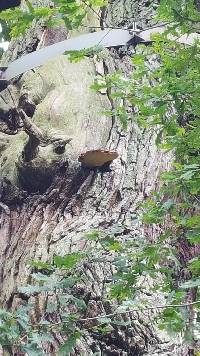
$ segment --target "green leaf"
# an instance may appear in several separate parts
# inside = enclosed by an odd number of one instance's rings
[[[74,277],[66,277],[61,280],[61,281],[56,283],[57,288],[69,288],[73,287],[76,282],[77,282],[78,278],[74,275]]]
[[[194,276],[194,274],[198,276],[200,272],[200,260],[199,258],[195,258],[191,261],[190,261],[189,265],[189,269],[193,274]]]
[[[39,282],[47,282],[52,278],[48,276],[39,272],[37,273],[32,273],[32,275],[33,279]]]
[[[65,51],[64,54],[67,55],[70,62],[74,62],[76,63],[82,60],[86,57],[92,57],[96,54],[101,52],[102,51],[102,47],[98,46],[96,46],[82,50],[69,51]],[[81,20],[83,19],[82,17]]]
[[[164,210],[165,211],[169,211],[174,205],[174,200],[172,199],[168,199],[167,201],[163,203],[162,207]]]
[[[97,230],[93,230],[95,231],[91,231],[87,233],[84,235],[86,239],[91,240],[98,241],[100,237],[100,232]]]
[[[75,333],[68,337],[67,341],[59,348],[58,355],[61,356],[66,356],[70,355],[70,353],[76,345],[77,340],[81,337],[81,333],[79,332],[75,332]]]
[[[33,267],[37,268],[38,270],[42,269],[47,270],[52,270],[53,267],[49,264],[38,260],[31,260],[33,261],[29,261],[27,265]]]
[[[99,334],[110,334],[114,329],[111,325],[107,326],[109,325],[101,325],[93,327],[94,333],[95,331]],[[96,356],[99,356],[99,352],[98,355]]]
[[[169,308],[167,308],[163,311],[162,316],[162,320],[159,325],[159,327],[162,331],[164,329],[168,331],[168,333],[172,334],[181,332],[183,330],[184,326],[184,319],[182,315],[181,316],[180,311],[178,311],[174,308],[175,309]]]
[[[110,318],[106,317],[100,317],[97,319],[99,324],[107,324],[111,323],[112,320]]]
[[[101,245],[109,251],[121,251],[122,249],[122,243],[113,238],[109,237],[106,238],[101,240],[100,241]]]
[[[180,287],[180,288],[184,289],[188,289],[196,287],[199,287],[200,285],[200,278],[195,280],[190,280],[181,284]]]
[[[48,313],[52,313],[57,312],[57,307],[58,309],[57,303],[50,302],[48,301],[46,309],[47,314]]]
[[[20,287],[19,290],[21,293],[28,295],[32,295],[37,294],[41,292],[41,287],[37,285],[33,286],[35,285],[29,285],[26,287]]]
[[[195,228],[199,227],[200,229],[200,215],[193,215],[193,216],[187,219],[185,225],[185,226],[189,228],[194,228],[195,226]]]
[[[82,260],[84,255],[83,253],[78,253],[78,252],[76,253],[72,253],[67,255],[63,257],[59,256],[55,256],[54,259],[54,263],[56,267],[60,268],[64,268],[69,269],[75,267],[77,263],[81,261]]]
[[[131,324],[131,321],[116,320],[116,319],[112,321],[112,324],[119,326],[127,326]]]

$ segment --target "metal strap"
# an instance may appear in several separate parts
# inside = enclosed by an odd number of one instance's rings
[[[28,54],[20,58],[9,64],[3,75],[3,79],[9,80],[29,70],[44,64],[47,61],[56,57],[57,56],[62,54],[66,51],[72,51],[81,50],[97,46],[102,47],[113,47],[125,45],[131,41],[133,37],[127,30],[106,30],[87,34],[60,42],[54,44]]]
[[[47,61],[56,57],[57,56],[62,54],[66,51],[77,51],[98,46],[101,47],[116,47],[126,45],[142,43],[148,43],[152,41],[152,34],[165,32],[167,26],[162,26],[143,31],[139,31],[134,23],[134,30],[112,29],[108,29],[101,31],[82,35],[74,38],[59,42],[28,54],[14,61],[7,66],[9,67],[0,67],[0,83],[3,79],[2,85],[5,86],[5,82],[27,71],[42,65]],[[168,38],[175,40],[180,43],[191,45],[193,44],[195,40],[200,40],[200,34],[194,33],[189,35],[184,35],[180,37],[175,37],[169,34]]]

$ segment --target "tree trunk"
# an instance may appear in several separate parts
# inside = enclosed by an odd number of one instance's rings
[[[1,94],[2,106],[1,127],[8,129],[0,134],[2,139],[0,163],[1,167],[2,193],[0,209],[0,268],[1,302],[6,308],[13,309],[21,303],[22,296],[18,293],[18,287],[27,285],[30,281],[31,269],[26,266],[27,261],[35,259],[45,262],[51,261],[54,255],[62,255],[72,252],[83,250],[87,247],[83,237],[85,233],[94,230],[109,231],[117,225],[124,225],[124,230],[120,238],[130,237],[135,239],[142,236],[146,239],[155,239],[159,231],[153,228],[144,233],[144,226],[135,220],[138,210],[138,204],[146,199],[151,192],[158,189],[160,171],[169,169],[172,157],[159,151],[155,144],[156,133],[152,130],[139,128],[134,121],[129,121],[127,130],[123,130],[118,120],[106,116],[103,111],[115,108],[117,102],[111,98],[109,91],[96,93],[89,88],[96,74],[102,75],[121,70],[128,76],[132,70],[131,55],[137,48],[131,46],[105,50],[97,56],[83,60],[79,63],[69,63],[65,56],[61,56],[32,71],[26,73]],[[117,329],[109,336],[98,337],[88,333],[88,338],[80,341],[73,354],[78,355],[121,355],[178,355],[187,354],[177,340],[170,340],[165,334],[152,329],[151,314],[134,320],[130,331]],[[95,19],[96,24],[124,27],[131,25],[135,19],[143,29],[153,24],[153,15],[158,2],[143,0],[112,0],[106,11],[102,13],[100,19]],[[85,274],[91,274],[92,283],[84,287],[89,298],[87,306],[87,316],[94,316],[107,311],[101,300],[101,290],[103,281],[108,272],[101,264],[96,270],[85,266]],[[96,149],[116,150],[120,156],[110,164],[110,169],[91,169],[80,165],[78,158],[83,151]],[[24,160],[24,153],[30,139],[29,132],[21,130],[21,119],[16,114],[16,106],[21,107],[36,126],[48,139],[42,143],[42,139],[33,143],[36,151],[28,160]],[[21,45],[15,40],[10,48],[15,47],[15,52],[8,51],[6,59],[13,59],[24,53],[34,50],[39,44],[43,31],[42,27],[37,27],[37,33],[32,30],[28,32]],[[54,144],[58,141],[65,145],[61,153],[56,152]],[[122,103],[131,115],[134,110],[125,103]],[[52,42],[52,33],[57,36],[56,30],[52,30],[51,35]],[[159,300],[162,301],[162,296],[153,296]],[[55,340],[55,349],[59,342]],[[61,39],[66,34],[63,30]],[[9,125],[8,118],[12,121]]]

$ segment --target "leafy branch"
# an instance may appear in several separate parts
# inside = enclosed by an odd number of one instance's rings
[[[84,322],[106,318],[116,317],[118,315],[131,314],[129,313],[139,312],[141,313],[147,311],[151,311],[160,309],[173,308],[184,308],[186,307],[200,304],[200,300],[197,301],[180,304],[173,304],[159,305],[140,308],[131,309],[131,308],[125,311],[118,311],[116,310],[115,312],[107,314],[102,314],[97,316],[84,318],[81,318],[77,321],[80,322]],[[51,328],[58,325],[61,325],[66,322],[64,321],[60,321],[62,322],[52,323],[49,325],[46,326]],[[34,328],[37,327],[41,327],[41,324],[37,323],[39,324],[29,324],[30,326]]]
[[[73,0],[64,2],[61,0],[54,0],[54,6],[50,7],[33,7],[30,1],[26,0],[27,9],[24,10],[20,8],[11,9],[1,12],[0,20],[5,22],[10,29],[10,37],[18,37],[24,33],[28,29],[29,29],[34,21],[39,21],[43,23],[44,27],[52,27],[56,26],[60,24],[64,24],[67,29],[71,30],[79,28],[82,24],[87,14],[85,8],[86,4],[91,9],[96,12],[95,8],[99,8],[105,5],[105,0],[96,0],[82,1]]]

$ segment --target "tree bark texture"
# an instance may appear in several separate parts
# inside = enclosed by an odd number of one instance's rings
[[[143,236],[154,240],[159,232],[154,227],[145,234],[143,225],[135,220],[138,210],[138,204],[146,199],[152,191],[159,189],[159,172],[169,169],[172,157],[159,151],[155,144],[156,133],[152,130],[140,129],[134,121],[129,122],[127,131],[123,130],[118,120],[106,116],[103,112],[115,108],[118,102],[112,99],[109,91],[95,92],[90,89],[95,76],[122,70],[126,76],[130,75],[132,68],[131,55],[138,49],[133,46],[105,50],[93,58],[86,59],[78,63],[70,63],[65,56],[61,56],[47,63],[43,66],[27,73],[16,79],[0,96],[1,106],[0,110],[1,128],[0,162],[1,167],[0,244],[0,284],[2,305],[11,309],[20,304],[21,298],[17,291],[19,286],[24,286],[30,282],[30,269],[25,264],[32,259],[38,259],[44,262],[51,261],[55,254],[62,255],[72,252],[83,250],[87,247],[83,235],[91,230],[98,229],[106,231],[120,223],[127,227],[120,238],[137,238]],[[152,328],[150,315],[134,317],[130,331],[117,329],[109,336],[96,337],[88,333],[87,339],[81,339],[72,355],[91,355],[96,352],[100,355],[184,355],[188,354],[177,340],[171,340],[164,334]],[[131,25],[136,20],[143,29],[152,25],[157,2],[144,0],[111,0],[107,9],[100,17],[95,19],[96,24],[125,27]],[[101,290],[103,281],[107,273],[106,269],[101,265],[95,269],[85,266],[85,274],[90,275],[92,283],[84,287],[89,297],[86,316],[94,316],[107,311],[101,300]],[[120,156],[111,163],[110,170],[91,169],[82,167],[78,161],[79,155],[87,149],[116,149]],[[24,150],[30,137],[22,128],[23,124],[16,113],[16,107],[22,108],[47,139],[44,144],[39,143],[36,154],[29,160],[24,160]],[[37,25],[28,32],[23,41],[14,41],[6,55],[4,60],[12,60],[37,48],[39,44],[44,30],[42,26]],[[54,140],[64,141],[71,138],[70,143],[66,143],[64,152],[56,154]],[[128,113],[133,114],[133,108],[124,103]],[[162,296],[153,296],[158,302],[162,301]],[[59,342],[55,339],[55,349]],[[61,38],[67,34],[63,32]]]

